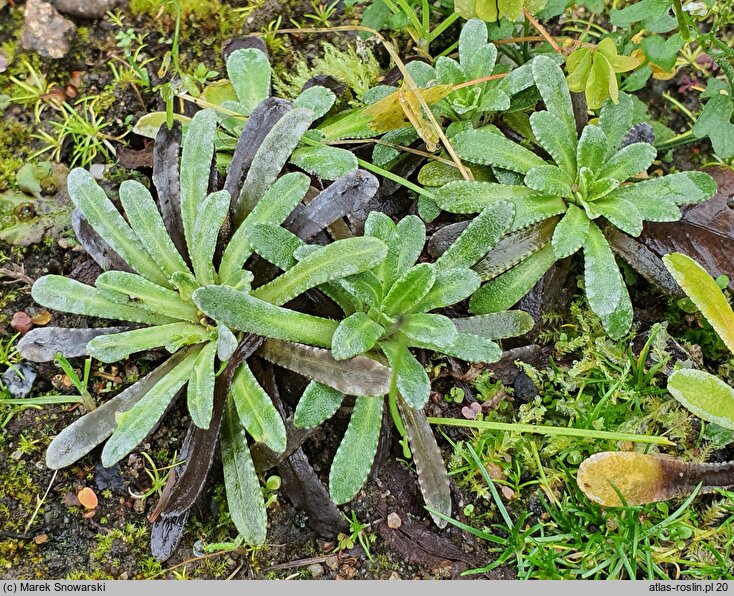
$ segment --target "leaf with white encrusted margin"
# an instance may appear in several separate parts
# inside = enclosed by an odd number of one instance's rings
[[[75,168],[68,174],[67,187],[71,200],[94,230],[122,259],[136,271],[148,279],[167,288],[171,287],[165,274],[141,244],[139,239],[89,172],[81,168]]]
[[[249,115],[256,106],[270,95],[271,67],[267,55],[258,49],[254,48],[238,49],[231,53],[227,60],[227,69],[228,77],[237,95],[239,103],[244,115]]]
[[[575,179],[577,170],[576,157],[576,151],[573,143],[558,132],[563,129],[564,123],[556,114],[546,111],[531,113],[530,122],[533,133],[541,146],[549,153],[557,165],[571,180]]]
[[[383,397],[377,397],[364,395],[356,398],[349,424],[332,462],[329,478],[329,493],[336,504],[346,503],[356,495],[367,479],[375,457],[382,421]]]
[[[480,286],[481,280],[478,274],[471,269],[461,267],[457,268],[439,270],[436,275],[436,279],[430,290],[414,309],[414,312],[425,312],[453,305],[471,296]]]
[[[282,418],[273,404],[271,398],[257,381],[247,363],[243,362],[234,375],[229,391],[231,399],[234,403],[241,423],[256,442],[261,442],[277,453],[282,453],[286,446],[286,431]]]
[[[430,344],[440,348],[447,347],[453,344],[457,337],[457,330],[450,318],[437,314],[415,313],[406,315],[401,322],[400,330],[408,339],[410,345]]]
[[[398,341],[384,341],[379,344],[388,361],[391,368],[395,369],[397,388],[407,403],[412,407],[417,409],[423,407],[429,398],[431,386],[429,378],[424,368],[407,347],[399,345]]]
[[[566,79],[561,69],[550,57],[541,55],[534,58],[532,62],[533,76],[536,86],[542,97],[547,111],[557,116],[565,128],[562,132],[563,137],[569,140],[571,147],[575,152],[577,141],[576,127],[570,93]]]
[[[611,314],[618,305],[621,295],[623,283],[615,258],[608,243],[595,223],[591,222],[584,248],[585,270],[584,274],[585,284],[585,293],[591,309],[600,317]]]
[[[404,272],[411,268],[417,261],[424,248],[426,237],[426,232],[425,225],[420,218],[414,215],[408,215],[399,221],[396,227],[399,238],[400,248],[398,252],[396,276],[400,276]]]
[[[722,380],[708,372],[689,369],[682,369],[674,372],[668,380],[667,389],[681,404],[698,417],[706,421],[734,431],[734,390]]]
[[[180,363],[147,392],[145,396],[130,409],[122,413],[117,413],[117,427],[105,445],[102,452],[102,466],[110,467],[122,459],[138,446],[155,428],[166,411],[171,401],[180,389],[188,380],[196,359],[200,350],[195,349],[188,353]]]
[[[217,344],[215,341],[209,341],[201,350],[191,371],[191,375],[187,388],[187,407],[193,423],[199,428],[208,429],[210,424],[213,410],[215,375],[215,360]]]
[[[424,263],[415,266],[401,275],[392,286],[383,301],[382,308],[383,312],[389,316],[397,316],[410,313],[427,294],[435,282],[436,272],[433,265]]]
[[[574,204],[569,204],[564,216],[556,226],[553,233],[552,240],[553,249],[554,253],[558,259],[563,259],[575,253],[582,247],[586,240],[588,233],[590,221],[585,212]]]
[[[519,310],[511,310],[470,317],[451,319],[459,332],[472,334],[493,340],[519,336],[527,333],[534,327],[534,320],[529,313]]]
[[[341,321],[336,329],[332,338],[332,356],[338,360],[344,360],[367,352],[373,348],[377,341],[386,331],[381,325],[374,321],[365,312],[356,312]]]
[[[325,87],[316,85],[301,92],[296,98],[293,103],[294,107],[299,108],[305,108],[312,111],[316,119],[323,117],[329,111],[336,101],[336,95],[330,90]]]
[[[334,180],[357,169],[358,165],[357,157],[350,151],[341,148],[329,146],[308,146],[295,149],[290,157],[290,163],[324,180]]]
[[[647,143],[634,143],[624,147],[605,162],[604,165],[597,174],[597,179],[606,178],[612,178],[622,182],[639,173],[646,172],[655,159],[657,152],[653,146]]]
[[[533,167],[546,165],[546,162],[531,151],[497,133],[493,129],[485,128],[481,128],[459,133],[454,140],[454,148],[459,157],[470,162],[485,165],[495,165],[506,169],[524,174]]]
[[[344,394],[328,386],[316,381],[311,381],[306,388],[300,398],[294,413],[294,424],[299,428],[312,428],[318,426],[335,414],[341,405],[344,399]]]
[[[164,346],[178,337],[189,337],[198,336],[202,342],[210,338],[207,330],[200,325],[182,322],[159,325],[113,334],[100,336],[93,339],[87,344],[87,353],[102,362],[109,363],[117,362],[126,358],[131,354]]]
[[[263,495],[244,432],[231,399],[227,400],[221,433],[221,449],[227,504],[232,520],[238,532],[247,544],[257,545],[265,543],[267,528],[267,515],[263,499]]]

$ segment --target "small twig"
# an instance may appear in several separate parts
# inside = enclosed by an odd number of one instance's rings
[[[58,470],[55,470],[52,478],[50,482],[42,499],[39,500],[35,509],[27,525],[26,526],[25,531],[27,534],[36,517],[42,505],[45,501],[48,495],[58,473]]]
[[[562,55],[563,55],[563,51],[554,39],[550,35],[544,27],[531,15],[527,9],[523,9],[524,14],[526,18],[535,28],[540,34],[551,46],[555,51]]]
[[[9,278],[11,281],[2,282],[6,285],[17,283],[22,283],[33,286],[34,280],[26,274],[23,265],[13,265],[14,269],[0,268],[0,276]]]

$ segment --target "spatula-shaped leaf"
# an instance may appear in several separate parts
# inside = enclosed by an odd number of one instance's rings
[[[352,499],[359,491],[366,480],[372,466],[377,447],[382,421],[383,397],[363,396],[357,397],[348,428],[336,453],[331,468],[329,478],[329,493],[336,504],[342,504]]]
[[[67,185],[70,197],[75,205],[82,213],[87,221],[109,246],[136,271],[150,280],[166,287],[170,287],[167,277],[141,244],[139,239],[88,171],[81,168],[76,168],[70,172],[67,181]]]
[[[533,75],[536,86],[542,97],[547,111],[557,116],[563,125],[563,129],[558,134],[568,141],[575,152],[577,138],[575,121],[569,89],[564,75],[561,69],[549,56],[536,56],[532,63]]]
[[[579,168],[586,167],[596,174],[601,170],[605,162],[605,158],[607,149],[607,138],[603,131],[600,127],[593,125],[587,125],[583,130],[578,143],[576,160]]]
[[[719,378],[704,371],[684,369],[675,371],[669,378],[667,387],[669,392],[683,405],[690,411],[700,418],[734,431],[734,390]]]
[[[189,272],[187,265],[171,239],[168,233],[162,218],[150,193],[142,184],[133,180],[127,180],[121,184],[119,192],[121,201],[130,225],[144,247],[169,279],[176,271]]]
[[[639,236],[642,231],[643,221],[641,214],[633,202],[619,198],[608,198],[606,197],[593,202],[593,209],[604,217],[616,227],[628,234],[634,236]]]
[[[408,314],[416,307],[427,294],[435,282],[436,272],[433,265],[425,263],[414,266],[399,277],[391,287],[383,302],[383,313],[394,316]]]
[[[481,128],[459,133],[454,140],[454,147],[458,155],[469,162],[486,165],[495,165],[516,172],[525,174],[530,168],[545,165],[547,163],[531,151],[493,131],[487,128]]]
[[[236,349],[238,344],[238,339],[226,325],[221,324],[217,326],[217,356],[221,362],[228,361]]]
[[[272,338],[325,347],[330,347],[331,337],[337,325],[335,321],[301,313],[274,305],[229,287],[223,286],[207,286],[194,292],[193,299],[199,308],[209,316],[231,328]]]
[[[398,390],[409,406],[416,409],[422,408],[427,401],[430,394],[430,381],[424,368],[407,347],[399,345],[397,341],[380,341],[380,346],[390,365],[396,372],[396,382]]]
[[[200,351],[193,367],[187,388],[187,406],[193,423],[198,427],[204,429],[209,428],[212,416],[214,401],[215,367],[215,361],[217,342],[209,341]]]
[[[337,241],[316,250],[301,260],[294,266],[271,282],[253,291],[252,296],[277,305],[284,304],[305,291],[324,283],[342,278],[369,270],[378,265],[387,255],[387,246],[379,239],[368,237],[356,237]]]
[[[396,225],[389,216],[381,212],[376,211],[372,211],[367,218],[365,222],[364,231],[365,235],[379,239],[386,244],[388,248],[388,252],[384,260],[379,266],[375,268],[374,272],[385,290],[389,289],[392,285],[397,276],[396,273],[398,265],[398,257],[400,253],[400,240]]]
[[[139,307],[114,302],[105,297],[100,290],[65,277],[54,275],[48,275],[37,279],[32,288],[32,297],[38,303],[48,308],[64,312],[155,325],[176,322],[175,318],[147,311]]]
[[[642,172],[646,172],[655,159],[657,152],[653,146],[647,143],[634,143],[624,147],[609,159],[597,174],[597,178],[612,178],[622,182],[626,180],[635,174]]]
[[[434,345],[439,347],[452,345],[457,337],[457,331],[451,319],[442,315],[434,314],[416,313],[418,314],[407,314],[401,322],[400,331],[408,337],[410,343],[415,343],[415,345],[428,344]]]
[[[263,223],[254,225],[247,235],[250,245],[259,256],[283,270],[288,270],[298,262],[294,256],[294,252],[305,244],[300,238],[284,228],[275,224]]]
[[[364,272],[338,281],[339,285],[360,302],[374,308],[379,309],[383,299],[383,287],[376,275],[371,271]]]
[[[110,363],[122,360],[133,353],[164,346],[176,338],[183,337],[196,337],[200,343],[208,339],[208,334],[205,328],[200,325],[182,322],[178,322],[128,331],[111,335],[105,335],[94,338],[87,345],[87,353],[100,361]],[[190,343],[199,343],[195,340]]]
[[[271,67],[266,54],[258,49],[252,48],[234,50],[227,60],[227,74],[237,96],[243,114],[249,115],[260,102],[264,100],[270,95]]]
[[[223,421],[221,439],[222,462],[228,509],[237,530],[247,544],[256,545],[264,543],[267,529],[267,517],[261,487],[252,460],[244,432],[237,415],[232,400],[228,400]]]
[[[198,324],[199,319],[196,308],[192,304],[183,301],[177,292],[162,287],[138,275],[130,273],[117,271],[109,271],[101,274],[96,281],[96,285],[100,290],[118,293],[125,298],[130,297],[138,302],[130,304],[167,317],[172,317]],[[113,295],[108,294],[111,300]]]
[[[561,170],[573,180],[576,176],[576,151],[573,143],[559,132],[564,129],[564,123],[559,116],[548,111],[531,113],[530,123],[533,133],[541,146],[547,151]]]
[[[552,246],[548,244],[528,257],[508,271],[497,277],[477,290],[472,297],[469,304],[470,312],[478,315],[506,310],[518,302],[548,270],[556,260]]]
[[[454,343],[450,346],[440,348],[444,354],[469,362],[477,362],[492,363],[498,361],[502,355],[502,351],[498,344],[486,338],[481,336],[463,332],[459,332]]]
[[[59,469],[69,466],[88,453],[111,435],[117,425],[116,414],[130,409],[152,389],[155,385],[184,360],[189,351],[182,350],[134,384],[62,430],[52,441],[46,452],[46,465],[52,469]]]
[[[490,339],[500,339],[518,336],[529,332],[535,324],[531,315],[524,311],[518,310],[512,310],[471,317],[451,319],[458,331],[475,335]]]
[[[729,350],[734,354],[734,314],[723,293],[714,280],[695,260],[681,253],[671,253],[663,257],[664,264],[680,286],[720,336]]]
[[[597,226],[592,222],[589,227],[588,235],[584,247],[585,273],[585,292],[591,308],[600,317],[610,314],[616,307],[619,302],[623,283],[620,272],[608,243]]]
[[[390,382],[390,369],[377,361],[361,356],[342,361],[335,360],[327,350],[292,343],[267,340],[258,353],[271,362],[320,382],[348,395],[386,394],[389,390]]]
[[[560,222],[556,225],[552,238],[552,245],[555,256],[559,259],[563,259],[577,252],[585,243],[588,233],[590,221],[585,212],[574,204],[569,204],[566,212]]]
[[[469,297],[479,288],[481,281],[479,275],[470,269],[462,268],[439,270],[436,275],[436,279],[430,290],[414,309],[414,312],[424,312],[453,305]]]
[[[326,385],[315,381],[311,381],[304,391],[299,401],[294,414],[294,422],[297,427],[302,428],[311,428],[316,427],[335,414],[343,402],[344,394]]]
[[[363,312],[356,312],[340,322],[332,338],[332,356],[338,360],[344,360],[368,352],[376,343],[385,332],[384,328],[369,317]]]
[[[497,244],[500,239],[511,226],[515,210],[513,204],[503,201],[499,201],[486,207],[477,217],[473,219],[462,233],[440,257],[435,264],[436,269],[441,270],[454,269],[460,267],[472,267]]]
[[[423,249],[425,243],[426,235],[425,225],[420,218],[414,215],[408,215],[398,222],[397,226],[397,230],[399,237],[400,247],[398,255],[396,276],[400,275],[414,265],[417,261]]]
[[[192,263],[196,277],[201,285],[216,283],[217,277],[213,262],[218,236],[229,209],[230,197],[228,191],[218,191],[207,196],[198,207],[196,219],[190,239],[190,251]]]
[[[284,114],[273,127],[261,144],[254,158],[241,190],[240,196],[236,204],[234,222],[238,226],[254,208],[257,203],[276,179],[293,150],[314,119],[314,113],[301,107]]]
[[[487,207],[501,201],[509,201],[516,197],[527,197],[537,195],[538,192],[525,186],[501,184],[492,182],[456,180],[448,183],[437,190],[434,196],[435,202],[443,209],[452,213],[466,214],[471,213],[479,213]]]
[[[145,396],[128,410],[117,415],[117,427],[107,442],[102,452],[102,465],[109,468],[127,455],[134,449],[155,429],[174,397],[189,378],[200,349],[195,349],[185,355],[183,360],[147,392]]]
[[[216,122],[216,113],[211,108],[197,112],[191,121],[185,135],[183,146],[180,169],[180,198],[182,218],[187,245],[191,251],[193,245],[192,238],[198,211],[201,203],[207,195],[210,169],[215,145]]]
[[[606,315],[600,317],[604,328],[608,335],[613,339],[620,339],[629,332],[633,321],[633,308],[631,303],[626,285],[622,282],[620,285],[620,296],[619,301],[613,311]]]
[[[605,155],[605,161],[612,157],[619,149],[624,139],[632,126],[633,114],[633,105],[632,96],[622,93],[617,104],[608,99],[601,108],[599,120],[599,126],[605,134],[607,141],[607,147]]]
[[[401,416],[404,421],[422,494],[425,502],[429,509],[440,512],[448,517],[451,513],[451,498],[449,477],[434,435],[422,410],[417,410],[409,407],[399,398],[398,403]],[[445,527],[446,521],[432,514],[435,523],[441,528]]]
[[[358,165],[357,157],[350,151],[341,148],[329,146],[308,146],[295,149],[290,158],[290,163],[324,180],[334,180],[348,173],[357,169]]]
[[[282,453],[286,446],[286,431],[281,417],[269,396],[256,380],[247,363],[245,361],[238,369],[233,378],[230,393],[231,399],[234,403],[241,423],[256,442],[265,443],[273,452]]]

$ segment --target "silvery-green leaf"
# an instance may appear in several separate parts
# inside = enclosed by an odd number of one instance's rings
[[[264,259],[285,271],[291,268],[298,262],[293,255],[297,249],[305,244],[299,237],[278,225],[267,223],[260,223],[253,226],[247,233],[248,241],[255,252]]]
[[[476,335],[463,332],[459,332],[455,340],[451,346],[446,347],[441,350],[444,354],[469,362],[477,362],[492,363],[498,361],[502,355],[502,351],[498,344],[486,338]]]
[[[457,331],[451,319],[442,315],[421,313],[406,315],[401,322],[400,330],[409,340],[417,345],[428,343],[439,347],[450,346],[455,340],[457,336]]]
[[[381,141],[395,145],[409,146],[419,137],[413,125],[387,132],[382,136]],[[376,144],[373,149],[372,158],[373,164],[381,167],[384,166],[401,155],[400,150],[389,145],[383,144]]]
[[[234,50],[227,60],[227,69],[228,77],[237,95],[240,107],[245,115],[249,115],[256,106],[270,95],[271,69],[266,53],[254,48]]]
[[[532,64],[533,76],[536,86],[542,97],[547,111],[557,116],[563,124],[563,130],[558,132],[568,141],[575,152],[577,138],[575,121],[571,99],[566,79],[560,67],[549,57],[541,55],[533,59]]]
[[[332,355],[337,360],[344,360],[368,352],[385,333],[385,329],[362,312],[356,312],[340,322],[332,338]]]
[[[605,161],[612,157],[618,150],[629,131],[632,126],[633,116],[633,104],[632,97],[624,93],[619,93],[619,102],[615,103],[610,99],[605,102],[601,109],[599,119],[599,125],[606,137],[607,141],[607,146],[604,158]]]
[[[435,282],[436,272],[433,265],[425,263],[415,266],[401,275],[395,282],[385,297],[383,304],[383,312],[390,316],[409,314],[415,306],[424,298]]]
[[[657,178],[653,178],[632,184],[623,185],[611,192],[608,198],[624,198],[634,203],[645,220],[654,221],[677,221],[680,217],[680,212],[673,211],[670,207],[670,203],[676,205],[697,204],[715,195],[717,188],[716,182],[707,173],[690,171],[672,174]],[[656,219],[662,216],[666,219]]]
[[[506,92],[510,96],[514,95],[534,85],[532,62],[527,63],[514,69],[507,74],[507,76],[500,80],[498,87]]]
[[[136,271],[150,280],[166,287],[170,287],[167,277],[141,244],[140,240],[123,218],[90,173],[81,168],[76,168],[69,173],[67,180],[67,188],[72,201],[96,232],[109,246],[117,254]]]
[[[210,169],[214,150],[214,144],[217,122],[216,112],[210,108],[197,112],[190,123],[184,138],[180,169],[180,196],[181,212],[187,246],[191,251],[192,243],[192,237],[197,216],[201,203],[207,195]]]
[[[467,80],[467,76],[462,67],[454,60],[445,56],[439,56],[435,63],[435,70],[438,81],[443,84],[457,85]]]
[[[607,218],[613,225],[629,235],[635,236],[639,236],[642,231],[643,218],[633,202],[617,197],[615,198],[604,198],[594,201],[593,205],[595,210],[603,216]]]
[[[231,357],[237,347],[238,341],[236,337],[226,325],[219,324],[217,327],[217,356],[221,362],[226,362]]]
[[[230,201],[229,191],[223,190],[208,195],[198,207],[195,223],[190,239],[189,244],[192,263],[196,277],[201,285],[217,283],[217,276],[213,262],[219,233],[228,213]]]
[[[509,231],[513,232],[534,224],[538,222],[566,212],[567,208],[566,202],[562,198],[558,197],[543,195],[538,196],[524,197],[514,197],[508,200],[515,206],[515,216],[512,226]]]
[[[176,272],[189,272],[188,267],[169,236],[162,218],[150,193],[142,184],[133,180],[127,180],[122,183],[119,190],[120,199],[130,225],[151,257],[169,278]]]
[[[453,305],[469,297],[479,288],[481,281],[479,275],[470,269],[463,267],[448,269],[439,269],[436,274],[436,279],[430,290],[415,308],[413,312],[424,312]]]
[[[598,126],[589,124],[582,131],[577,148],[577,154],[576,159],[578,167],[585,167],[590,169],[595,174],[600,171],[605,162],[607,147],[607,139],[602,129]]]
[[[155,428],[164,414],[173,398],[189,378],[199,351],[195,349],[187,354],[182,361],[148,391],[145,396],[128,410],[117,414],[117,427],[107,442],[102,452],[102,466],[110,467],[119,461],[137,447]]]
[[[108,363],[116,362],[124,359],[133,353],[164,346],[177,337],[196,337],[201,342],[205,341],[210,337],[203,326],[182,322],[178,322],[128,331],[111,335],[105,335],[94,338],[87,345],[87,353],[100,361]]]
[[[513,186],[489,182],[457,180],[449,183],[436,190],[434,197],[435,202],[443,209],[452,213],[478,213],[487,207],[499,201],[508,201],[515,197],[529,197],[539,193],[524,186]]]
[[[551,245],[548,244],[528,257],[508,271],[495,278],[477,290],[472,297],[469,304],[470,312],[477,315],[506,310],[518,302],[535,284],[555,262],[556,258]]]
[[[419,88],[423,88],[436,79],[436,74],[435,69],[425,62],[416,60],[406,64],[406,69],[415,83]],[[378,97],[379,100],[397,90],[395,87],[381,85],[376,88],[384,88],[385,93],[382,97]],[[374,103],[372,102],[368,102],[365,97],[365,103]]]
[[[238,532],[247,544],[257,545],[265,543],[267,527],[267,515],[262,492],[243,429],[238,419],[232,400],[228,400],[223,420],[221,435],[222,466],[228,507],[232,520]]]
[[[495,87],[484,92],[479,105],[479,109],[483,112],[505,111],[509,109],[511,105],[511,98],[502,90]]]
[[[571,186],[573,182],[561,169],[556,166],[550,165],[545,165],[532,168],[526,173],[524,180],[525,184],[530,188],[536,190],[540,194],[569,198],[572,194]]]
[[[336,101],[336,97],[334,93],[325,87],[321,86],[314,86],[305,90],[294,100],[293,105],[297,108],[306,108],[313,112],[315,119],[321,118],[329,111]]]
[[[562,259],[567,257],[578,251],[585,243],[588,232],[590,220],[584,211],[573,204],[569,204],[566,213],[556,226],[552,238],[553,250],[557,259]]]
[[[591,308],[599,317],[611,314],[619,303],[623,285],[620,272],[608,243],[595,223],[591,222],[589,228],[588,234],[584,247],[585,269],[585,292]]]
[[[344,399],[344,394],[326,385],[312,380],[307,386],[299,400],[294,415],[294,424],[299,428],[312,428],[318,426],[335,414],[341,405]]]
[[[597,178],[612,178],[622,182],[634,175],[642,172],[646,172],[655,159],[657,152],[652,145],[645,143],[634,143],[624,147],[610,158],[606,160],[605,164],[597,174]]]
[[[372,465],[376,452],[382,421],[383,397],[363,396],[357,397],[347,430],[338,448],[331,466],[329,478],[329,493],[336,504],[342,504],[352,499],[359,491],[366,480]]]
[[[603,178],[597,180],[590,185],[587,196],[589,201],[595,201],[605,197],[614,190],[620,186],[620,182],[618,180],[611,178]],[[584,167],[583,170],[588,170]]]
[[[395,371],[397,388],[408,405],[416,410],[423,407],[429,398],[431,386],[429,378],[424,368],[407,347],[401,346],[394,341],[384,341],[379,344],[389,363],[391,368]]]
[[[692,413],[702,419],[727,429],[734,430],[734,390],[719,378],[704,371],[684,369],[675,371],[669,378],[667,387],[669,392]]]
[[[191,302],[191,296],[195,290],[200,287],[195,277],[191,273],[175,272],[173,275],[171,280],[174,286],[178,291],[179,296],[184,302],[189,303]]]
[[[398,254],[396,275],[398,276],[411,267],[416,263],[424,247],[426,236],[425,226],[418,216],[408,215],[398,222],[396,228],[399,236],[400,248]]]
[[[451,319],[459,332],[471,334],[493,340],[514,337],[526,334],[534,327],[534,321],[531,315],[524,311],[518,310],[511,310],[471,317]]]
[[[277,453],[285,451],[287,439],[285,427],[282,418],[273,404],[270,397],[257,381],[246,362],[243,362],[234,375],[229,391],[231,398],[235,405],[241,423],[256,442],[261,442]]]
[[[602,325],[609,336],[613,339],[618,340],[625,336],[630,330],[633,320],[633,308],[630,300],[628,290],[620,278],[620,297],[618,302],[613,311],[606,315],[601,316]]]
[[[211,341],[203,346],[193,366],[187,388],[187,406],[192,421],[198,428],[208,429],[211,421],[213,409],[214,397],[216,342]]]
[[[398,258],[400,251],[400,241],[397,227],[390,217],[383,213],[376,211],[372,211],[366,219],[364,227],[364,234],[379,239],[386,244],[388,248],[388,252],[385,258],[379,266],[374,269],[375,274],[386,289],[391,287],[396,277]]]
[[[97,317],[155,325],[176,322],[175,318],[145,310],[136,306],[117,303],[105,297],[101,291],[95,288],[62,276],[48,275],[37,279],[33,286],[31,294],[36,303],[58,311]]]
[[[546,164],[546,162],[529,150],[488,128],[481,128],[459,133],[454,140],[454,148],[459,157],[473,163],[488,165],[495,165],[524,174],[531,168]]]
[[[548,111],[533,113],[530,117],[530,124],[534,135],[539,143],[551,156],[557,165],[571,180],[575,179],[577,167],[576,162],[576,150],[574,143],[560,133],[565,125],[558,115]]]
[[[383,299],[383,288],[377,276],[371,271],[367,271],[343,279],[338,282],[340,286],[361,302],[373,308],[379,309]]]
[[[334,180],[357,169],[358,165],[356,156],[350,151],[336,147],[328,146],[308,146],[295,149],[290,158],[290,163],[324,180]]]

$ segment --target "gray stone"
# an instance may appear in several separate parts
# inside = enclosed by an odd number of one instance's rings
[[[21,38],[22,47],[27,50],[36,51],[41,57],[56,59],[64,57],[70,51],[70,42],[75,32],[75,25],[69,20],[61,16],[51,4],[42,0],[28,0],[25,7],[24,26]]]
[[[127,3],[126,1],[116,0],[53,0],[54,6],[60,13],[74,17],[92,20],[99,19],[105,16],[105,13]]]
[[[2,383],[14,398],[25,398],[30,392],[37,375],[35,366],[29,363],[24,362],[9,368],[8,368],[2,376]]]

